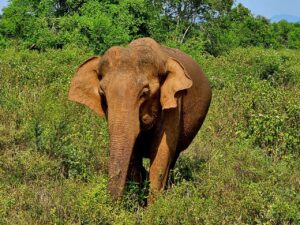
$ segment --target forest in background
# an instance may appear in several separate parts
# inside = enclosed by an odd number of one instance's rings
[[[231,49],[238,47],[245,47],[256,46],[275,49],[283,48],[300,49],[300,23],[289,23],[285,21],[273,23],[261,16],[253,16],[250,11],[241,4],[235,5],[233,0],[218,1],[214,0],[166,0],[162,1],[152,0],[41,0],[12,0],[8,7],[4,8],[0,21],[0,46],[18,45],[23,48],[33,49],[44,51],[48,48],[60,49],[69,46],[75,46],[81,48],[87,48],[95,53],[100,54],[113,45],[123,45],[137,38],[149,36],[160,42],[175,46],[182,45],[189,47],[193,46],[193,50],[204,51],[212,55],[217,56],[227,52]]]
[[[274,24],[262,16],[253,16],[250,11],[241,4],[235,6],[233,0],[169,0],[163,1],[147,0],[11,0],[0,17],[0,224],[300,224],[300,125],[300,24],[283,21]],[[100,54],[113,45],[125,45],[135,38],[151,36],[162,44],[178,48],[192,56],[202,67],[210,81],[213,91],[213,99],[206,121],[190,147],[181,155],[171,175],[170,188],[162,193],[153,205],[146,207],[141,206],[147,196],[147,185],[140,189],[133,183],[128,184],[124,199],[113,203],[107,191],[108,135],[106,122],[84,106],[67,101],[69,83],[78,65],[93,54]],[[145,160],[144,165],[149,167],[149,162]]]

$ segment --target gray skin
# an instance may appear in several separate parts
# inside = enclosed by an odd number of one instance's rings
[[[155,194],[166,186],[169,172],[174,166],[179,154],[188,147],[200,128],[206,116],[211,100],[211,89],[208,81],[198,64],[189,56],[179,50],[166,47],[159,44],[151,38],[141,38],[132,42],[125,48],[116,46],[109,49],[103,55],[90,58],[80,66],[71,82],[69,94],[69,99],[86,105],[99,115],[107,117],[110,142],[109,179],[109,192],[116,198],[122,196],[126,180],[133,180],[141,183],[146,177],[146,172],[142,164],[142,158],[150,158],[150,166],[149,176],[150,184],[150,201],[154,200]]]

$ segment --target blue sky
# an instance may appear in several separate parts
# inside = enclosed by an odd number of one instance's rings
[[[236,0],[237,3],[241,3],[246,7],[250,9],[254,15],[262,15],[268,18],[271,18],[272,16],[279,15],[289,15],[296,16],[300,17],[300,0]]]
[[[2,8],[8,4],[8,1],[6,0],[0,0],[0,10],[1,12]]]
[[[268,18],[271,18],[272,16],[285,14],[289,15],[298,16],[300,17],[300,0],[236,0],[236,3],[241,3],[245,6],[251,10],[254,15],[262,15]],[[5,6],[8,4],[8,0],[0,0],[0,10]]]

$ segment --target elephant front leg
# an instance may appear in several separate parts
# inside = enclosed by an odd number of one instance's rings
[[[180,112],[178,108],[174,109],[171,109],[165,112],[164,117],[164,121],[162,125],[160,133],[158,133],[158,138],[156,144],[150,157],[151,162],[150,169],[150,189],[149,202],[151,203],[154,199],[156,193],[161,190],[164,189],[168,179],[170,167],[173,162],[175,158],[179,132],[180,116]]]

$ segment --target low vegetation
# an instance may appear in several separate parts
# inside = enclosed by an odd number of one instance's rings
[[[295,50],[268,50],[260,48],[239,48],[217,57],[198,51],[189,51],[187,45],[182,45],[183,49],[193,56],[202,66],[210,81],[213,88],[213,99],[209,113],[204,125],[190,147],[181,156],[172,174],[169,184],[170,188],[159,196],[155,203],[146,208],[141,206],[146,196],[145,189],[140,190],[133,184],[129,184],[124,199],[118,202],[112,202],[107,191],[108,136],[105,120],[98,117],[87,108],[67,100],[67,93],[70,79],[78,65],[94,53],[84,49],[69,47],[59,50],[50,49],[43,52],[28,50],[22,50],[12,47],[2,50],[0,56],[0,191],[0,224],[300,224],[300,193],[299,132],[300,98],[299,94],[300,80],[299,52]]]
[[[45,0],[41,1],[25,0],[11,0],[0,16],[0,224],[271,224],[300,224],[300,95],[300,24],[283,21],[274,24],[262,16],[255,16],[241,4],[234,4],[234,0],[217,1],[213,0],[192,1],[188,0]],[[154,204],[143,208],[147,194],[147,183],[140,189],[133,183],[128,183],[124,199],[113,203],[107,191],[108,137],[106,121],[85,107],[67,100],[67,94],[70,80],[77,66],[87,58],[95,54],[100,54],[113,45],[124,45],[137,38],[147,36],[172,47],[180,48],[199,62],[211,83],[213,91],[213,98],[207,118],[202,128],[191,145],[180,157],[169,181],[170,188],[160,194]],[[145,160],[145,166],[149,166],[149,161]]]

